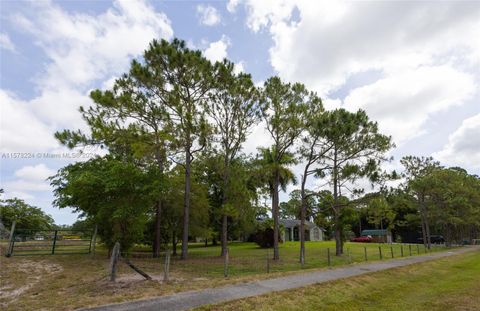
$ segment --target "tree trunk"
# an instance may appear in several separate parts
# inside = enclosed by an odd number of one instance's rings
[[[161,201],[156,201],[155,216],[154,236],[153,251],[153,257],[157,259],[160,255],[161,241],[161,213],[162,205]]]
[[[301,201],[300,222],[300,261],[301,265],[304,265],[305,261],[305,230],[306,208],[306,200],[305,187],[307,176],[307,172],[308,166],[307,166],[304,171],[304,175],[302,176],[301,193]]]
[[[173,230],[172,235],[172,255],[177,255],[177,245],[176,232],[177,231]]]
[[[278,213],[279,203],[279,173],[277,170],[275,173],[275,178],[273,187],[272,200],[272,215],[274,223],[274,234],[273,239],[274,239],[273,243],[274,253],[273,259],[278,261],[279,257],[279,217]]]
[[[228,216],[224,214],[222,217],[222,223],[221,242],[221,255],[222,257],[226,255],[227,251],[228,243]]]
[[[161,239],[161,224],[162,200],[157,200],[155,208],[155,218],[154,231],[153,252],[153,257],[156,258],[160,257]],[[155,144],[156,142],[155,158],[160,172],[161,172],[162,176],[164,172],[165,156],[162,150],[162,145],[164,148],[164,141],[160,139],[161,138],[156,134]],[[155,128],[155,133],[158,133],[158,128]]]
[[[190,190],[191,186],[190,184],[191,180],[190,176],[191,170],[191,157],[190,150],[188,147],[185,152],[186,159],[185,160],[185,182],[184,205],[183,225],[182,246],[182,250],[181,259],[187,259],[188,246],[189,228],[189,221],[190,199]]]
[[[221,243],[221,255],[222,257],[226,256],[228,249],[227,251],[228,245],[228,215],[227,215],[225,210],[224,209],[224,214],[222,216],[222,220]],[[222,201],[222,209],[226,208],[225,207],[226,202],[227,204],[227,192],[229,175],[228,168],[229,170],[228,156],[229,158],[228,152],[225,157],[224,166],[223,182]]]
[[[337,215],[339,214],[336,214],[335,217],[335,223],[337,224],[335,227],[335,232],[336,252],[336,256],[341,256],[343,253],[343,249],[342,236],[341,238],[342,232],[342,227],[341,227],[339,218]]]
[[[423,241],[425,246],[429,249],[431,249],[431,241],[429,223],[426,209],[423,194],[420,199],[421,199],[420,206],[420,210],[422,223],[422,227]]]
[[[429,217],[425,216],[425,225],[426,229],[427,243],[427,248],[430,249],[431,249],[431,239],[429,223],[428,218]]]
[[[341,256],[343,253],[342,230],[342,226],[340,216],[340,207],[338,203],[338,176],[337,155],[337,151],[336,148],[334,152],[333,173],[333,183],[334,189],[333,193],[334,201],[334,205],[333,209],[334,213],[335,236],[336,252],[336,256]]]
[[[421,212],[421,219],[422,235],[423,243],[426,248],[427,246],[427,239],[425,223],[423,212],[422,210]]]

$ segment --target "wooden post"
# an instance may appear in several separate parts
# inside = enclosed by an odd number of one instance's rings
[[[97,223],[94,228],[93,234],[91,238],[89,252],[90,253],[92,254],[92,257],[95,257],[96,246],[96,242],[97,230],[98,230]]]
[[[13,221],[11,227],[9,238],[9,242],[7,250],[6,257],[8,257],[12,256],[13,252],[14,242],[14,233],[16,225],[16,221]]]
[[[225,278],[228,277],[228,272],[229,256],[229,250],[227,247],[226,250],[224,257],[224,276]]]
[[[409,256],[412,256],[412,251],[411,244],[409,244]]]
[[[391,246],[391,258],[394,258],[394,255],[393,246]]]
[[[141,275],[146,279],[148,280],[152,280],[152,278],[146,273],[140,269],[130,262],[128,258],[122,258],[129,267],[133,269],[133,270]]]
[[[167,250],[165,254],[164,272],[164,277],[163,281],[166,282],[169,280],[169,276],[170,258],[170,252]]]
[[[367,249],[368,248],[364,247],[364,251],[365,261],[368,261]]]
[[[115,282],[116,278],[116,276],[117,264],[120,251],[120,243],[118,242],[116,242],[113,249],[111,254],[110,267],[110,281]]]
[[[331,266],[331,259],[330,252],[330,248],[327,248],[327,258],[328,266]]]
[[[53,243],[52,246],[52,250],[51,254],[54,255],[55,251],[55,248],[57,239],[57,235],[58,231],[56,230],[55,230]]]
[[[382,253],[381,246],[378,247],[379,251],[379,255],[381,261],[383,258]]]

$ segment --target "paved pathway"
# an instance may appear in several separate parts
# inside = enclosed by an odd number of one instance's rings
[[[207,304],[214,304],[242,298],[255,296],[277,291],[281,291],[296,288],[364,274],[408,265],[445,257],[461,253],[480,250],[478,247],[465,247],[455,250],[435,253],[427,255],[388,260],[389,261],[358,264],[332,269],[302,273],[276,278],[232,285],[216,288],[210,288],[202,290],[183,292],[168,296],[164,296],[151,299],[109,305],[83,310],[96,311],[114,311],[137,310],[147,311],[154,310],[170,311],[185,310]]]

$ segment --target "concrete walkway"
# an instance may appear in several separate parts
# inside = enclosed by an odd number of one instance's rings
[[[472,251],[478,251],[480,248],[476,247],[465,247],[455,250],[435,253],[427,255],[388,260],[382,262],[378,262],[358,264],[332,269],[302,273],[276,278],[232,285],[216,288],[210,288],[202,290],[183,292],[169,296],[164,296],[151,299],[103,306],[83,310],[98,311],[110,311],[141,310],[145,311],[156,310],[168,311],[185,310],[207,304],[215,304],[233,300],[255,296],[277,291],[287,290],[330,281],[364,274],[428,261],[449,256]]]

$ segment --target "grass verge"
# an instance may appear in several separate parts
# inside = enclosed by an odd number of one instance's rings
[[[235,301],[219,305],[207,306],[197,309],[202,311],[211,310],[344,310],[444,310],[480,310],[480,252],[472,252],[445,258],[429,262],[397,268],[332,282],[305,287],[300,289],[274,293]]]
[[[288,242],[281,245],[281,260],[275,263],[270,262],[270,274],[265,273],[266,260],[268,252],[252,243],[232,243],[230,247],[231,264],[229,268],[229,278],[223,278],[223,260],[217,255],[221,252],[219,247],[205,247],[193,244],[189,252],[191,258],[185,261],[172,260],[170,282],[162,282],[163,274],[163,259],[134,258],[130,260],[155,278],[151,281],[146,281],[124,264],[120,265],[118,281],[114,283],[109,282],[107,269],[109,262],[105,252],[100,251],[96,258],[85,255],[28,256],[6,258],[0,253],[0,310],[70,310],[82,307],[94,306],[171,294],[178,292],[275,277],[298,272],[301,268],[298,262],[298,242]],[[379,260],[377,244],[346,243],[350,256],[335,257],[332,252],[331,266],[342,265],[352,262],[364,261],[364,251],[366,246],[368,261]],[[327,268],[328,264],[326,255],[329,247],[333,253],[334,242],[307,242],[307,269]],[[394,258],[401,257],[401,245],[381,245],[385,259],[391,256],[393,248]],[[423,254],[422,249],[418,252],[415,245],[412,255]],[[408,246],[404,246],[404,255],[407,256]]]

